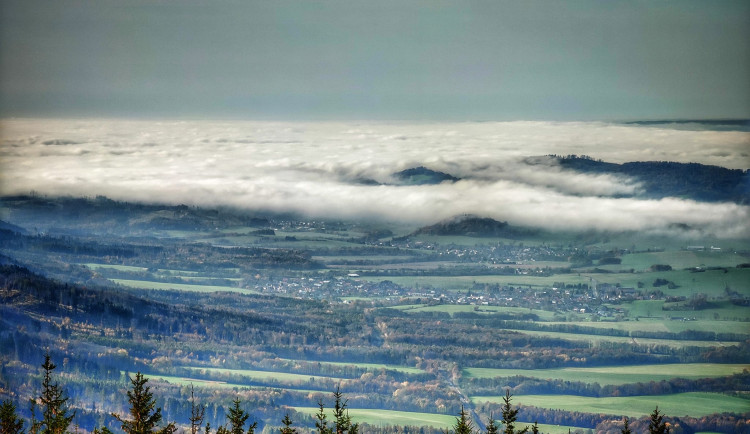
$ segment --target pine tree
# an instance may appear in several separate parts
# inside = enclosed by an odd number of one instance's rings
[[[316,414],[316,428],[319,434],[332,434],[333,430],[327,426],[327,415],[325,414],[324,405],[322,399],[318,401],[319,410]]]
[[[624,425],[622,431],[621,429],[621,434],[632,434],[631,429],[630,431],[629,419],[626,417],[624,417],[623,423]]]
[[[517,431],[514,430],[514,425],[516,421],[519,410],[517,409],[513,409],[511,403],[511,398],[512,396],[509,389],[506,389],[506,394],[503,398],[504,403],[501,408],[502,410],[503,423],[505,427],[504,432],[506,434],[523,434],[528,431],[528,427],[525,427],[523,430]]]
[[[490,414],[487,425],[486,426],[486,434],[498,434],[498,427],[495,420],[494,419],[492,414]]]
[[[289,413],[286,413],[285,417],[283,418],[282,423],[285,426],[282,428],[280,428],[280,434],[298,434],[298,431],[294,428],[292,426],[293,423],[289,415]]]
[[[471,420],[468,416],[468,412],[464,409],[463,404],[459,413],[459,417],[456,419],[456,423],[453,430],[454,434],[472,434],[474,431]]]
[[[9,400],[5,400],[0,406],[0,434],[24,434],[23,424],[24,425],[23,420],[18,417],[14,403]]]
[[[190,401],[191,405],[191,414],[190,418],[191,426],[191,434],[200,434],[200,429],[203,423],[205,414],[205,406],[201,405],[196,405],[195,401],[194,392],[194,388],[191,383],[191,397]]]
[[[245,434],[244,426],[250,415],[240,408],[241,399],[237,398],[233,402],[233,407],[229,408],[229,413],[227,417],[229,421],[229,427],[220,426],[216,434]],[[254,434],[258,422],[255,422],[249,426],[247,430],[247,434]]]
[[[158,428],[157,425],[162,420],[161,408],[155,408],[155,401],[149,387],[144,385],[149,381],[139,371],[135,377],[131,379],[132,387],[132,391],[127,392],[128,400],[131,406],[130,413],[132,420],[123,420],[120,415],[113,413],[111,415],[121,422],[121,428],[127,434],[173,434],[176,430],[174,423],[169,423],[165,428]]]
[[[337,386],[337,390],[333,393],[335,402],[334,405],[334,413],[333,415],[335,420],[334,429],[335,434],[356,434],[358,431],[358,424],[353,424],[349,415],[347,407],[347,400],[344,399],[339,387]]]
[[[670,428],[668,427],[666,422],[663,421],[664,414],[659,412],[658,406],[657,405],[654,411],[650,416],[649,431],[650,434],[667,434],[670,432]]]
[[[72,421],[75,416],[75,412],[70,414],[67,405],[68,398],[57,383],[53,384],[51,379],[52,371],[57,367],[51,361],[50,353],[45,353],[45,362],[41,365],[44,370],[41,395],[36,400],[32,400],[31,405],[31,411],[32,415],[30,428],[31,434],[64,434],[69,432],[68,429]],[[35,416],[37,401],[42,415],[42,419],[37,421]]]
[[[531,430],[532,434],[539,434],[538,424],[535,420],[534,425],[531,426]]]

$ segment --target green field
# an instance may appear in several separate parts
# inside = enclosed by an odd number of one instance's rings
[[[231,383],[220,381],[205,380],[201,379],[154,374],[145,374],[144,376],[151,380],[158,380],[177,385],[186,386],[192,385],[196,387],[201,387],[214,389],[223,388],[262,388],[264,387],[259,387],[235,383]]]
[[[168,383],[183,386],[188,386],[192,385],[196,387],[212,389],[239,389],[274,390],[305,393],[328,393],[330,391],[313,389],[298,389],[286,387],[268,386],[256,386],[238,383],[234,383],[218,381],[199,379],[188,377],[182,377],[154,374],[147,374],[147,378],[159,381],[164,381]]]
[[[311,381],[331,380],[337,382],[347,381],[346,379],[334,377],[288,373],[256,370],[238,369],[215,368],[205,367],[184,367],[204,374],[211,373],[225,374],[250,378],[257,380],[273,380],[288,383],[307,383]]]
[[[487,378],[521,376],[544,379],[559,379],[565,381],[595,383],[602,385],[612,385],[667,380],[678,377],[692,379],[727,376],[750,369],[750,364],[729,364],[696,363],[692,364],[675,364],[595,367],[573,368],[539,369],[535,370],[517,369],[467,368],[463,370],[463,375],[470,378]]]
[[[442,429],[452,427],[455,423],[457,417],[450,415],[400,411],[390,410],[349,408],[349,414],[355,423],[364,423],[381,426],[388,425],[398,425],[431,426]],[[316,407],[293,407],[297,412],[313,415],[320,410]],[[329,421],[332,417],[332,409],[328,408],[327,411]]]
[[[677,270],[661,272],[633,273],[588,273],[584,271],[567,274],[559,274],[548,276],[523,275],[497,276],[379,276],[363,276],[362,279],[375,282],[390,280],[403,286],[423,288],[432,288],[446,290],[467,290],[472,288],[474,284],[495,284],[519,287],[540,288],[550,287],[557,282],[574,285],[581,284],[591,285],[591,278],[596,279],[598,283],[620,284],[624,287],[638,288],[639,281],[644,285],[643,290],[660,290],[669,295],[683,295],[689,297],[695,294],[705,294],[710,297],[724,297],[726,286],[744,295],[750,295],[750,268],[729,268],[725,270],[712,270],[696,273],[686,270]],[[651,285],[658,277],[675,283],[678,287],[670,290],[666,285],[656,288]]]
[[[574,325],[600,329],[612,329],[630,332],[634,331],[655,332],[663,332],[678,333],[683,331],[692,330],[706,331],[718,333],[728,333],[745,334],[750,335],[750,324],[745,321],[700,320],[690,321],[672,320],[668,319],[642,318],[638,321],[601,321],[597,322],[587,321],[555,322],[549,322],[550,325]]]
[[[315,364],[316,363],[323,365],[346,366],[352,366],[373,371],[388,370],[401,372],[409,374],[422,374],[426,372],[418,368],[399,365],[395,365],[371,363],[340,362],[332,362],[306,361],[291,359],[283,359],[281,360],[296,361]]]
[[[432,306],[424,305],[407,305],[393,306],[392,308],[401,310],[408,313],[427,312],[444,312],[452,314],[459,312],[471,312],[487,314],[502,312],[507,313],[529,314],[530,313],[538,315],[541,320],[549,320],[553,318],[554,312],[535,309],[516,307],[492,306],[459,305],[451,304],[441,304]]]
[[[693,392],[665,395],[596,398],[567,395],[516,395],[513,399],[516,405],[524,405],[560,410],[634,417],[640,417],[650,414],[657,405],[666,416],[685,416],[700,417],[716,413],[729,412],[743,413],[750,410],[750,400],[717,393],[706,393]],[[502,403],[502,396],[477,396],[471,398],[474,403],[489,402]]]
[[[663,345],[675,348],[680,348],[693,346],[700,347],[736,346],[738,342],[712,341],[688,340],[654,339],[650,338],[635,338],[620,336],[612,336],[588,334],[539,331],[516,329],[509,329],[525,334],[548,337],[571,340],[588,342],[594,346],[601,342],[611,342],[630,343],[638,345]]]
[[[694,251],[680,250],[674,251],[639,253],[623,255],[620,267],[624,269],[634,268],[637,271],[643,271],[655,264],[671,265],[673,269],[682,269],[696,267],[734,267],[739,264],[748,262],[748,258],[742,256],[731,252]]]
[[[235,292],[247,294],[257,294],[259,292],[243,288],[223,286],[168,283],[138,280],[118,279],[109,279],[118,284],[134,288],[160,290],[175,290],[201,292],[217,292],[222,291]]]

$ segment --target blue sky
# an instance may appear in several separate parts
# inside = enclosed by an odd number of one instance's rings
[[[1,116],[164,117],[315,120],[320,119],[494,120],[615,120],[709,118],[750,118],[750,1],[567,1],[325,0],[321,1],[253,0],[244,1],[142,0],[3,0],[0,4],[0,112]]]

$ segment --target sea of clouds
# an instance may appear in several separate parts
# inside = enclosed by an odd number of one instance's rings
[[[676,224],[686,224],[699,233],[727,237],[750,237],[750,207],[731,203],[711,204],[673,198],[647,200],[623,197],[640,191],[637,181],[617,176],[583,174],[562,170],[547,155],[586,155],[609,162],[654,161],[696,162],[740,169],[750,168],[750,133],[743,131],[721,131],[600,123],[509,122],[487,123],[427,123],[195,121],[8,119],[0,121],[0,195],[27,194],[32,191],[47,195],[106,196],[116,199],[212,206],[225,205],[254,210],[291,211],[318,217],[383,219],[427,224],[460,214],[471,213],[521,225],[561,229],[639,230],[659,233],[673,231]],[[459,182],[416,186],[397,185],[393,173],[420,165],[461,178]]]

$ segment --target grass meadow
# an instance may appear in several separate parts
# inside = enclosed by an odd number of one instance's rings
[[[463,375],[470,378],[487,378],[520,376],[544,379],[559,379],[565,381],[591,383],[598,383],[602,385],[615,385],[642,382],[668,380],[672,378],[684,378],[693,379],[728,376],[746,370],[750,370],[750,364],[730,364],[695,363],[691,364],[669,364],[571,368],[539,369],[534,370],[526,369],[464,368]]]

